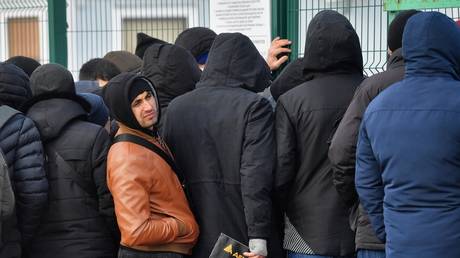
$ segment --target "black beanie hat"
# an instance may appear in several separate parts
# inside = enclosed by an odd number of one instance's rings
[[[419,13],[421,11],[413,10],[407,10],[399,13],[390,24],[388,30],[388,46],[391,51],[394,51],[402,47],[402,40],[404,29],[405,26],[409,18],[415,14]]]
[[[134,80],[130,88],[128,96],[129,102],[132,103],[135,98],[142,93],[147,91],[151,91],[152,93],[152,89],[150,85],[146,80],[139,78]]]
[[[142,32],[137,34],[137,43],[135,51],[135,55],[139,57],[141,59],[143,59],[144,54],[148,47],[149,47],[152,45],[157,43],[162,44],[166,44],[168,43],[164,41],[150,36]]]
[[[157,94],[153,84],[144,76],[133,73],[122,73],[111,79],[107,85],[102,89],[102,95],[105,103],[109,109],[112,117],[117,121],[133,129],[141,131],[149,135],[151,135],[156,132],[156,125],[154,125],[154,130],[152,131],[141,126],[135,117],[131,109],[131,98],[133,99],[138,95],[147,89],[152,92],[157,104],[158,115],[157,122],[160,121],[161,111],[159,107]],[[143,90],[139,94],[135,95],[139,90]]]
[[[14,56],[5,61],[5,63],[8,63],[13,64],[20,68],[30,77],[34,70],[41,65],[38,61],[29,57],[21,56]]]

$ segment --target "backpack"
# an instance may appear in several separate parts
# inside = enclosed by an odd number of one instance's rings
[[[11,184],[8,165],[3,152],[0,148],[0,245],[1,247],[2,224],[5,219],[10,217],[13,213],[15,207],[15,203],[14,192]],[[9,119],[20,112],[8,106],[2,105],[0,108],[0,129],[4,126]]]

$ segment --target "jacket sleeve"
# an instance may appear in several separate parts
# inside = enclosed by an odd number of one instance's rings
[[[181,236],[180,222],[172,217],[153,217],[150,210],[150,199],[149,192],[152,185],[151,179],[141,175],[138,171],[143,169],[143,164],[139,164],[140,159],[127,152],[109,156],[110,168],[108,172],[109,181],[115,204],[115,209],[120,230],[124,240],[123,244],[130,246],[159,245],[169,243]],[[124,151],[119,148],[114,151]]]
[[[366,108],[370,102],[370,100],[365,83],[364,82],[357,91],[335,133],[330,146],[328,155],[332,165],[333,177],[333,182],[338,192],[342,199],[348,207],[352,207],[358,199],[354,184],[355,176],[356,147],[358,138],[359,128]]]
[[[22,239],[25,245],[29,243],[38,229],[43,212],[47,205],[48,199],[48,183],[45,172],[43,148],[38,131],[31,119],[24,117],[20,131],[20,135],[16,147],[13,170],[14,168],[13,184],[15,188],[15,193],[18,223],[22,235]]]
[[[357,149],[356,172],[355,184],[361,203],[368,214],[372,225],[377,236],[384,243],[386,236],[383,218],[383,200],[384,194],[383,183],[381,177],[381,172],[377,161],[374,155],[366,130],[365,123],[363,123],[360,131]]]
[[[97,193],[99,213],[103,216],[109,229],[114,237],[114,241],[119,242],[119,232],[115,217],[114,205],[112,197],[107,185],[106,176],[106,166],[108,150],[110,145],[110,138],[107,132],[101,127],[98,133],[93,146],[91,155],[92,163],[93,179],[96,187]]]
[[[273,128],[273,114],[271,106],[266,99],[261,99],[252,106],[249,115],[245,130],[240,170],[241,182],[241,189],[243,201],[244,211],[248,228],[248,234],[249,238],[263,238],[267,239],[270,235],[271,225],[271,212],[272,208],[271,197],[275,156],[275,144]]]
[[[276,109],[276,120],[275,124],[277,149],[277,164],[275,178],[275,197],[282,210],[285,209],[284,205],[287,200],[290,186],[295,177],[298,164],[296,157],[296,136],[294,128],[281,100],[279,100]]]

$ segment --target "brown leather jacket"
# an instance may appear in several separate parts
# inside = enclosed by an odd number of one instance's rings
[[[108,156],[107,167],[108,185],[114,199],[116,215],[121,234],[121,245],[127,247],[143,251],[174,252],[184,254],[190,254],[199,234],[198,226],[190,209],[182,187],[176,175],[169,165],[159,156],[147,148],[128,142],[118,142],[111,146]],[[142,137],[164,149],[155,138],[121,124],[116,135],[128,133]],[[168,154],[170,150],[165,150]]]

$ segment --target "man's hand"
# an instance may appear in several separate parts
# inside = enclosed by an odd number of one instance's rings
[[[245,252],[242,254],[246,257],[253,258],[265,258],[265,256],[260,255],[250,252]]]
[[[268,55],[266,61],[271,71],[274,71],[278,69],[282,64],[288,60],[288,56],[287,55],[283,55],[278,58],[279,55],[285,53],[290,53],[291,49],[287,48],[291,43],[292,42],[286,39],[281,39],[277,36],[271,43],[271,45],[268,51]]]

